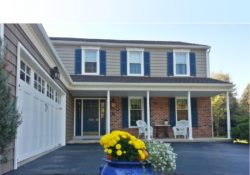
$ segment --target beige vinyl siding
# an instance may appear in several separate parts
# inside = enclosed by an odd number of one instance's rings
[[[120,54],[121,50],[125,50],[126,49],[118,48],[104,48],[102,49],[106,50],[106,62],[107,60],[106,65],[107,65],[106,70],[107,75],[112,76],[119,76],[120,74]]]
[[[207,70],[206,59],[206,50],[196,49],[198,50],[192,50],[192,53],[193,51],[196,55],[196,76],[199,77],[207,77],[207,72],[206,68]]]
[[[62,46],[55,46],[55,48],[58,54],[61,59],[62,62],[69,73],[70,74],[75,74],[74,62],[75,58],[75,49],[78,47],[70,46],[66,46],[68,47]]]
[[[173,50],[149,48],[145,48],[145,51],[149,51],[150,53],[150,72],[151,70],[150,76],[155,77],[164,77],[168,76],[167,73],[167,52],[172,52]],[[109,76],[120,76],[120,51],[122,50],[126,50],[126,48],[116,47],[108,47],[96,46],[106,51],[106,75]],[[74,67],[74,54],[76,48],[81,48],[81,46],[63,45],[55,45],[56,50],[63,63],[70,75],[75,74]],[[195,52],[196,56],[196,76],[199,77],[205,77],[207,76],[206,65],[206,50],[204,49],[193,49],[190,51]]]
[[[146,50],[150,52],[150,71],[151,71],[150,75],[153,77],[166,77],[167,75],[167,52],[171,50],[155,49],[148,49]]]

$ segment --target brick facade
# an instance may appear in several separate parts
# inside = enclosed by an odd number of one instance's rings
[[[212,137],[212,130],[211,109],[211,101],[209,97],[200,97],[202,98],[197,98],[198,118],[198,128],[193,128],[193,137],[196,138],[202,138],[202,137],[206,138]],[[151,117],[151,125],[153,126],[156,124],[163,124],[165,120],[166,120],[170,121],[169,116],[169,98],[167,97],[151,97],[150,99]],[[111,100],[111,130],[119,129],[122,130],[127,131],[137,136],[138,132],[138,128],[122,128],[122,110],[121,97],[112,97]],[[170,138],[173,138],[173,134],[172,129],[170,126],[168,129],[168,133]],[[159,129],[159,137],[164,137],[164,128],[160,128],[162,129]],[[155,136],[155,129],[154,131],[154,138]]]

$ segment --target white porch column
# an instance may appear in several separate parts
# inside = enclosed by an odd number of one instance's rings
[[[150,120],[150,94],[148,90],[147,93],[147,128],[148,132],[147,139],[150,140],[151,140],[150,135],[151,131],[149,130],[151,130],[150,125],[151,127]]]
[[[231,125],[230,110],[230,103],[229,92],[226,92],[226,101],[227,115],[227,138],[230,139],[231,139]]]
[[[106,110],[106,133],[110,133],[110,90],[107,91],[107,95]]]
[[[188,93],[188,114],[189,128],[189,139],[192,140],[193,139],[192,132],[192,123],[191,108],[191,94],[189,90]]]

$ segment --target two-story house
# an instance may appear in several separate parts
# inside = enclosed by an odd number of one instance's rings
[[[70,76],[74,85],[69,89],[74,99],[74,116],[71,120],[72,125],[67,125],[67,137],[72,138],[94,138],[116,129],[126,130],[136,135],[138,131],[136,124],[136,120],[144,120],[149,125],[163,124],[165,120],[169,121],[171,126],[175,125],[176,121],[183,120],[189,120],[189,138],[212,137],[212,128],[211,101],[210,97],[222,92],[228,91],[232,85],[228,83],[209,78],[209,55],[210,46],[204,45],[181,42],[157,41],[117,40],[93,39],[69,38],[51,38],[53,44],[59,56]],[[172,138],[172,130],[170,127],[167,131]]]
[[[116,129],[126,130],[134,134],[138,132],[136,125],[136,120],[145,120],[150,127],[168,120],[171,126],[168,130],[169,136],[173,138],[172,129],[176,122],[183,119],[189,121],[189,139],[202,137],[209,138],[213,136],[211,108],[211,102],[210,97],[222,93],[227,93],[227,115],[228,137],[230,139],[230,119],[228,94],[231,90],[233,84],[209,78],[209,46],[197,44],[180,42],[155,41],[117,40],[66,38],[49,38],[41,24],[0,24],[0,38],[5,55],[6,69],[10,72],[8,80],[12,96],[16,98],[17,106],[21,116],[22,123],[18,128],[16,140],[6,149],[7,163],[1,164],[0,174],[6,172],[67,143],[75,139],[81,139],[98,138],[102,135]]]

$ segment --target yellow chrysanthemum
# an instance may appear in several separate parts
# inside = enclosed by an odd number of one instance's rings
[[[122,151],[121,150],[117,150],[116,152],[117,156],[121,156],[122,155]]]
[[[112,153],[112,149],[108,149],[107,153],[110,154]]]
[[[138,150],[138,152],[141,156],[142,152],[143,154],[142,150]]]
[[[145,160],[145,154],[143,153],[141,154],[140,155],[141,160]]]
[[[120,144],[116,144],[115,148],[118,150],[121,149],[121,145]]]

